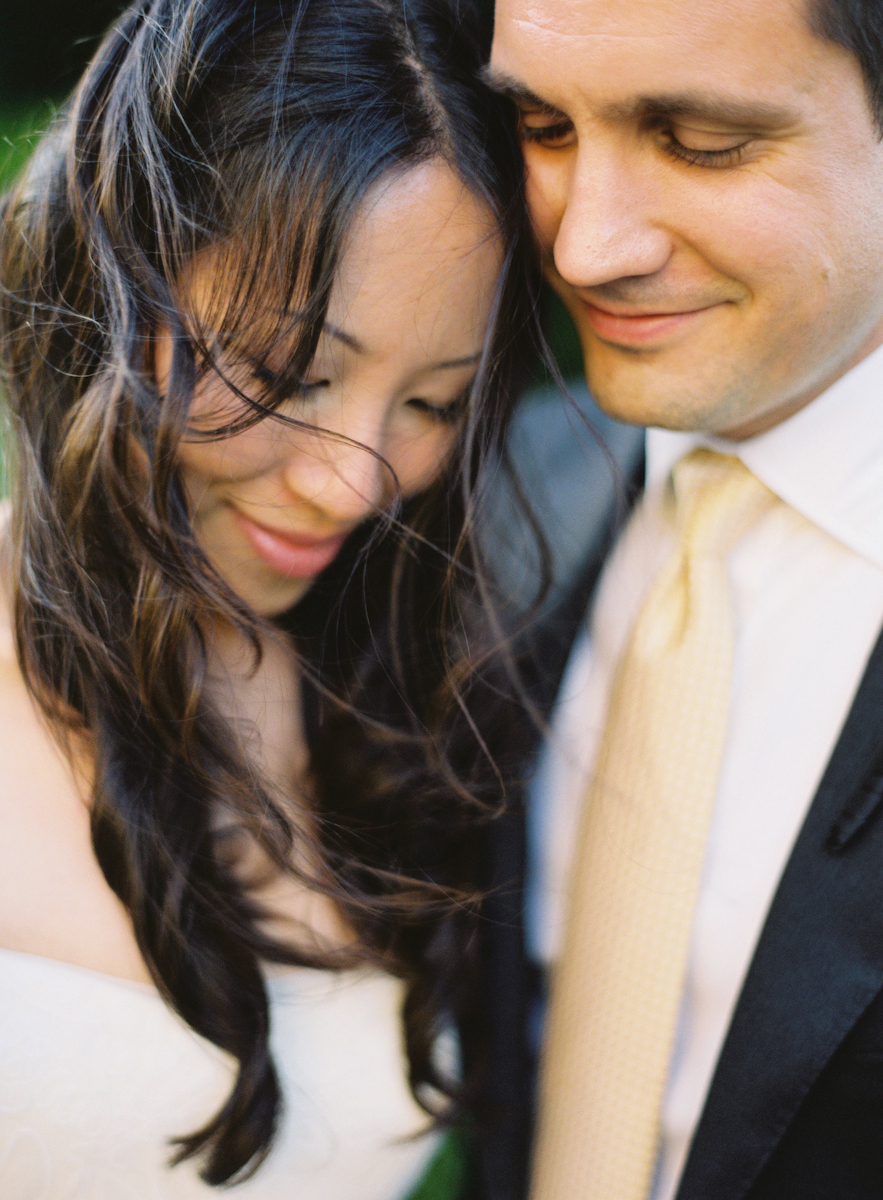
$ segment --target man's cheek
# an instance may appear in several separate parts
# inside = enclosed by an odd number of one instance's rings
[[[533,167],[528,158],[526,181],[526,198],[535,235],[545,257],[551,257],[566,203],[566,196],[558,196],[560,187],[555,187],[554,173],[537,165]]]

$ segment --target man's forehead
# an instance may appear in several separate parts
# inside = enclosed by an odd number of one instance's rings
[[[751,107],[757,123],[774,126],[794,116],[794,96],[812,90],[833,47],[812,32],[802,0],[615,0],[497,0],[497,19],[488,81],[517,100],[533,98],[552,108],[568,109],[575,89],[612,118],[628,116],[649,105],[688,115],[701,111],[738,124],[740,107]]]
[[[759,23],[765,24],[770,17],[810,28],[808,0],[614,0],[496,0],[495,15],[498,31],[512,25],[540,34],[557,33],[577,38],[625,38],[630,40],[648,36],[666,39],[689,37],[701,40],[723,23],[735,32],[748,30]]]

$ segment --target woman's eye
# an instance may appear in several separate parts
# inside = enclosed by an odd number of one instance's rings
[[[325,379],[313,380],[294,380],[286,379],[281,373],[275,372],[260,364],[252,364],[251,371],[254,379],[258,382],[265,393],[284,400],[308,395],[315,390],[329,386],[331,381]]]
[[[455,425],[461,417],[465,408],[466,400],[465,393],[452,402],[439,405],[418,397],[412,397],[406,402],[408,407],[425,415],[434,421],[446,425]]]
[[[566,119],[551,120],[539,114],[522,114],[520,121],[520,135],[523,142],[540,145],[552,149],[558,149],[563,148],[571,144],[574,138],[573,123]]]

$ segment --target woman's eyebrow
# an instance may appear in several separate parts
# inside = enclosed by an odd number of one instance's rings
[[[358,354],[362,354],[366,353],[366,348],[357,338],[329,322],[325,322],[322,330]]]
[[[351,334],[327,321],[323,326],[323,331],[358,354],[363,355],[369,352],[361,341]],[[475,365],[480,361],[482,352],[479,350],[473,354],[448,360],[444,360],[430,365],[427,369],[432,370],[440,370],[455,369]]]

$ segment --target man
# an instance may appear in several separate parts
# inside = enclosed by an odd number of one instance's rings
[[[883,1197],[883,647],[883,79],[883,5],[877,0],[498,0],[489,80],[519,106],[531,212],[551,280],[580,332],[590,390],[606,414],[648,427],[646,493],[605,570],[591,613],[591,636],[578,636],[559,702],[547,762],[536,788],[534,868],[526,909],[535,956],[558,963],[550,1007],[533,1195],[539,1200],[859,1200]]]

